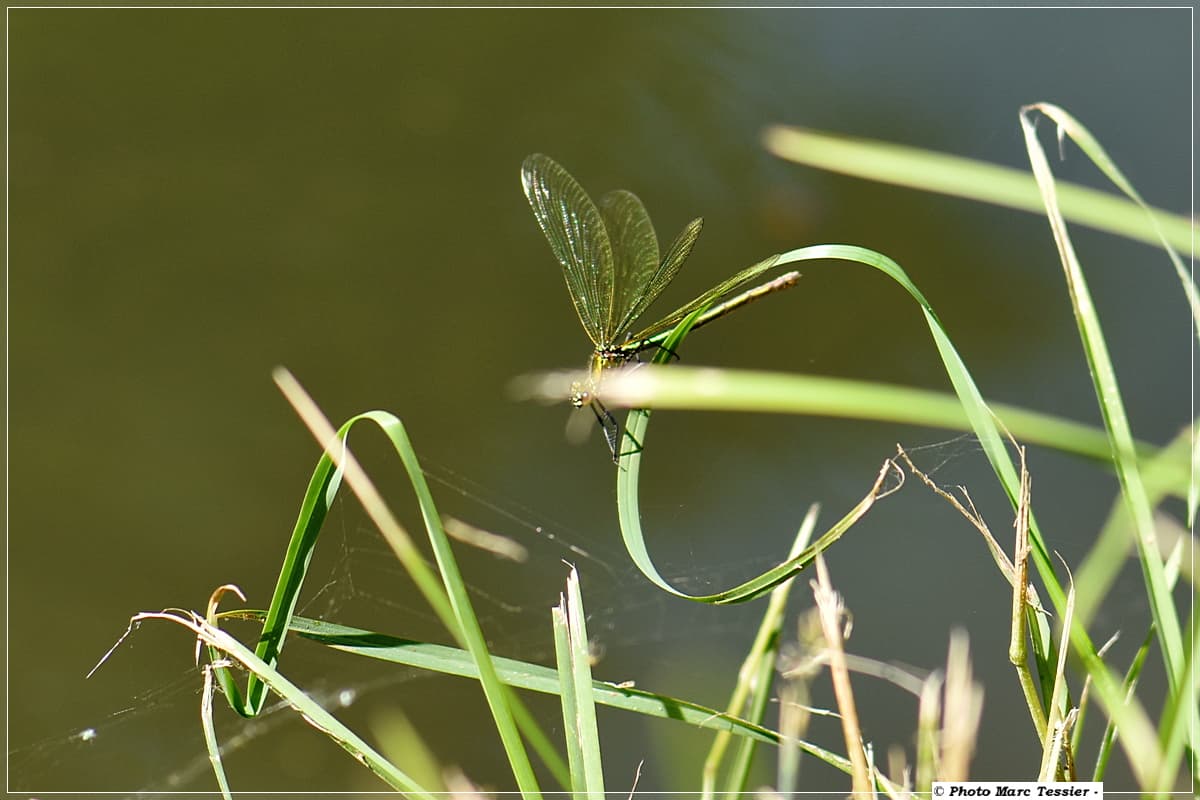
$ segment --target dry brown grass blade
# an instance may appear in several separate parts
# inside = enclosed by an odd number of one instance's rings
[[[1017,511],[1014,521],[1015,538],[1013,562],[1014,567],[1009,658],[1016,671],[1034,727],[1040,741],[1045,742],[1047,729],[1046,713],[1039,693],[1030,670],[1028,661],[1027,612],[1030,606],[1029,595],[1032,589],[1028,581],[1028,561],[1030,553],[1029,528],[1029,519],[1031,496],[1031,478],[1026,464],[1024,448],[1018,448],[1020,459],[1020,489]],[[1029,591],[1021,592],[1022,586],[1027,586]],[[1036,611],[1042,610],[1039,605],[1032,608]]]
[[[847,631],[844,623],[846,612],[843,600],[833,587],[823,558],[819,555],[816,560],[817,578],[811,584],[827,649],[826,654],[837,705],[840,713],[847,754],[852,766],[852,776],[853,798],[873,798],[874,794],[871,772],[863,745],[860,727],[843,646]]]
[[[508,537],[491,532],[451,516],[442,516],[443,528],[448,536],[469,546],[492,553],[499,558],[519,563],[525,562],[528,557],[528,551],[522,544]]]
[[[968,779],[970,762],[973,755],[981,717],[983,698],[983,688],[974,681],[969,656],[969,649],[966,635],[962,632],[955,632],[951,635],[946,670],[939,779],[945,781],[964,781]]]
[[[888,748],[888,773],[893,783],[898,787],[897,796],[907,798],[912,798],[912,775],[909,767],[904,749],[896,744]]]

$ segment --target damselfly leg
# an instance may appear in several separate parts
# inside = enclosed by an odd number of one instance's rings
[[[620,424],[612,413],[596,398],[592,397],[588,404],[594,415],[602,431],[613,458],[614,463],[618,463],[622,456],[638,453],[643,449],[641,443]],[[623,438],[627,438],[631,442],[632,449],[626,450],[621,449]]]

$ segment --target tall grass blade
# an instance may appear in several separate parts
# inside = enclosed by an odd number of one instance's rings
[[[1177,760],[1187,747],[1193,748],[1197,734],[1195,718],[1200,697],[1200,673],[1196,670],[1200,664],[1200,616],[1193,615],[1186,661],[1184,670],[1189,679],[1180,693],[1167,699],[1160,727],[1160,734],[1164,742],[1164,754],[1163,766],[1156,783],[1156,788],[1163,793],[1175,788]],[[1194,768],[1195,756],[1194,748],[1192,753],[1191,790],[1194,796],[1200,796],[1200,776]]]
[[[770,699],[779,652],[784,613],[794,582],[789,581],[777,586],[772,590],[755,638],[738,674],[738,681],[725,713],[741,717],[748,704],[750,713],[743,715],[756,724],[762,723]],[[740,741],[726,776],[724,795],[735,796],[747,790],[756,744],[754,740],[744,738]],[[718,772],[731,740],[730,732],[720,732],[715,737],[704,764],[701,787],[703,798],[711,798],[715,789]],[[789,560],[800,554],[808,544],[816,525],[818,507],[815,503],[810,508],[801,525],[788,556]]]
[[[1156,241],[1167,254],[1179,280],[1191,312],[1198,340],[1200,337],[1200,295],[1190,274],[1175,248],[1195,253],[1195,222],[1187,219],[1186,238],[1182,234],[1186,231],[1181,224],[1177,226],[1171,216],[1149,206],[1108,155],[1097,139],[1079,121],[1059,107],[1045,102],[1028,107],[1027,111],[1037,110],[1054,121],[1058,127],[1060,142],[1064,135],[1069,136],[1114,185],[1140,208],[1156,236]],[[1194,521],[1200,502],[1200,446],[1193,447],[1192,481],[1188,498],[1188,519]],[[1200,427],[1193,424],[1195,442],[1200,445]]]
[[[571,679],[574,686],[575,710],[575,725],[574,730],[580,741],[585,790],[588,800],[604,800],[604,785],[599,736],[596,718],[596,705],[592,688],[593,684],[590,665],[589,642],[577,571],[572,567],[568,576],[565,610],[570,646]]]
[[[1152,629],[1147,633],[1132,662],[1124,677],[1123,685],[1128,696],[1132,698],[1136,689],[1146,657],[1154,640],[1154,633]],[[1092,781],[1103,781],[1107,770],[1109,759],[1117,733],[1115,721],[1110,719],[1106,725],[1097,754]]]
[[[559,604],[551,609],[557,672],[556,676],[563,719],[565,744],[567,750],[570,775],[570,790],[575,797],[586,793],[586,780],[581,737],[577,733],[575,682],[571,654],[570,632],[565,609],[565,599],[561,595]]]
[[[1107,596],[1130,551],[1136,547],[1131,514],[1123,496],[1118,496],[1112,504],[1104,524],[1089,551],[1076,571],[1077,579],[1076,617],[1085,625],[1089,624],[1102,602]],[[1154,456],[1142,459],[1140,469],[1149,504],[1156,508],[1169,496],[1186,497],[1186,480],[1183,494],[1179,493],[1180,485],[1176,480],[1178,464],[1186,462],[1193,443],[1190,430],[1184,430]]]
[[[1181,670],[1184,658],[1181,631],[1173,600],[1167,587],[1157,543],[1151,508],[1138,464],[1132,434],[1099,319],[1057,201],[1055,183],[1043,149],[1037,137],[1033,116],[1036,111],[1049,111],[1062,130],[1078,133],[1079,126],[1064,127],[1068,122],[1050,106],[1029,106],[1022,110],[1020,118],[1032,167],[1040,189],[1063,267],[1077,322],[1101,411],[1109,435],[1118,477],[1134,523],[1140,561],[1154,620],[1158,629],[1168,681],[1173,693],[1181,690],[1184,676]]]

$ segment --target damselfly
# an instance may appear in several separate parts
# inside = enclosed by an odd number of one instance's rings
[[[692,328],[701,326],[767,294],[794,285],[800,274],[794,271],[722,301],[775,265],[777,255],[748,267],[640,331],[629,333],[634,323],[674,278],[696,242],[704,222],[700,217],[689,222],[661,258],[658,239],[644,205],[631,191],[615,190],[604,194],[597,205],[564,168],[547,156],[537,153],[524,159],[521,182],[536,219],[561,267],[577,314],[594,347],[586,378],[572,385],[570,401],[577,408],[588,406],[594,413],[615,460],[620,456],[621,427],[596,396],[605,371],[633,360],[642,351],[660,345],[680,321],[693,312],[707,307]]]

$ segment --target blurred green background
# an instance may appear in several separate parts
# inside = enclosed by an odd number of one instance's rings
[[[1150,202],[1180,212],[1189,208],[1189,10],[524,10],[14,9],[9,11],[9,788],[25,791],[208,789],[191,642],[180,631],[143,626],[90,681],[83,677],[139,610],[202,606],[213,586],[234,581],[265,605],[317,450],[268,378],[275,364],[290,367],[334,420],[374,407],[404,418],[445,512],[524,542],[532,560],[519,569],[470,553],[463,560],[498,653],[551,663],[549,615],[570,559],[578,565],[602,656],[596,675],[722,705],[761,608],[709,609],[663,598],[642,585],[619,550],[611,464],[598,436],[575,448],[562,435],[568,408],[514,402],[506,387],[516,374],[583,365],[589,345],[518,185],[520,161],[537,150],[560,160],[594,196],[617,186],[639,193],[665,239],[696,214],[706,229],[663,309],[772,252],[822,242],[860,243],[896,258],[932,301],[988,397],[1094,422],[1099,421],[1045,220],[817,172],[774,160],[759,146],[763,127],[780,122],[915,145],[1025,167],[1016,110],[1043,99],[1063,106],[1089,126]],[[976,447],[945,432],[833,420],[665,413],[656,419],[643,476],[645,524],[664,571],[695,591],[724,589],[781,558],[808,503],[820,500],[830,522],[861,497],[896,442],[933,448],[917,459],[945,483],[966,484],[999,535],[1011,518]],[[949,628],[966,627],[986,693],[977,777],[1032,776],[1037,751],[1006,656],[1008,591],[975,533],[929,493],[911,483],[833,549],[829,567],[856,618],[852,652],[932,670],[943,662]],[[895,285],[861,266],[811,265],[797,288],[689,338],[686,362],[798,371],[948,388],[917,309]],[[1139,437],[1163,443],[1189,420],[1189,318],[1163,254],[1082,229],[1077,236]],[[491,787],[512,789],[475,686],[391,671],[294,642],[282,667],[375,735],[402,711],[442,759]],[[444,640],[353,501],[332,514],[304,612],[356,625]],[[227,762],[235,790],[367,790],[383,786],[287,711],[248,725],[218,707],[222,736],[244,740]],[[641,790],[695,790],[706,736],[673,725],[602,713],[609,788],[629,787],[642,759]],[[1089,464],[1033,450],[1034,503],[1052,546],[1076,565],[1107,510],[1116,480]],[[912,745],[916,700],[871,679],[860,680],[863,726],[879,752]],[[1095,627],[1098,641],[1127,625],[1126,653],[1145,630],[1139,575],[1128,572]],[[402,515],[416,526],[400,471],[371,435],[356,444]],[[812,763],[801,789],[846,792],[841,775]],[[1069,148],[1060,176],[1101,186],[1080,155]],[[819,719],[810,738],[841,751],[837,722]],[[535,703],[557,732],[553,702]]]

